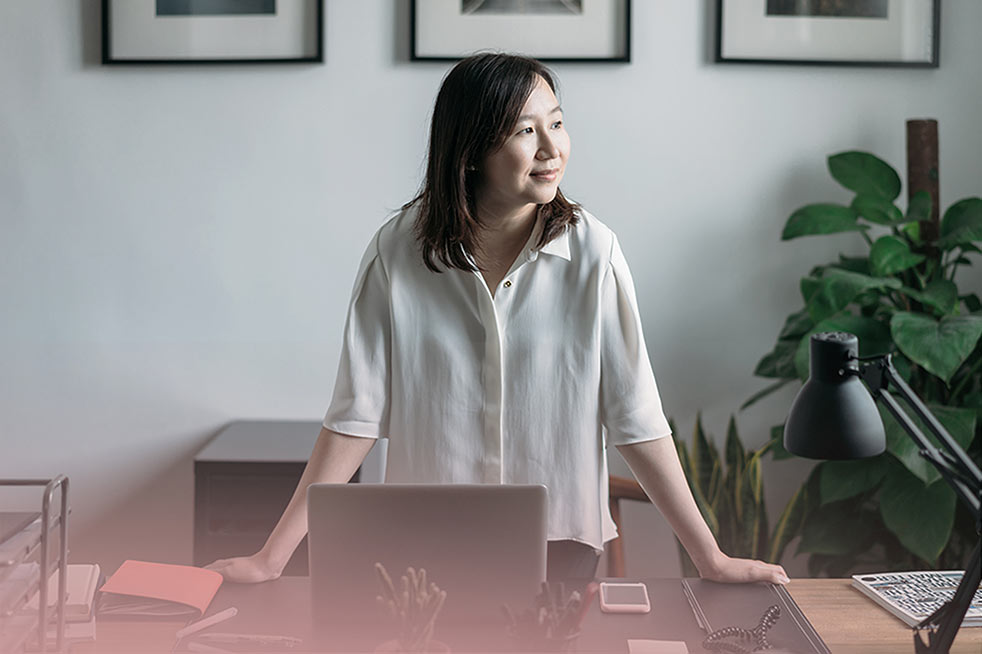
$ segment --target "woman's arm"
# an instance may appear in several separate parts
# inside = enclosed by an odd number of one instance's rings
[[[692,496],[671,437],[664,437],[660,439],[618,446],[618,450],[649,497],[664,515],[695,564],[703,578],[726,582],[768,581],[777,584],[789,583],[788,576],[781,566],[753,560],[731,558],[721,551],[711,531],[702,517]]]
[[[250,583],[265,581],[279,577],[293,553],[307,532],[306,492],[309,484],[321,482],[345,483],[350,480],[369,452],[377,439],[344,435],[322,428],[312,453],[292,498],[262,549],[251,556],[217,560],[205,567],[220,572],[228,581]]]

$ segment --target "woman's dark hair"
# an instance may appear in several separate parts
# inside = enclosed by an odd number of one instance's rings
[[[446,76],[438,93],[432,117],[427,168],[422,191],[403,208],[418,205],[419,211],[415,224],[415,235],[421,247],[424,263],[431,271],[440,272],[438,265],[470,271],[476,270],[465,254],[479,250],[478,236],[480,230],[475,207],[475,187],[478,182],[476,170],[487,156],[502,146],[519,116],[539,77],[543,78],[556,93],[555,76],[541,63],[528,57],[494,53],[485,53],[469,57],[459,62]],[[556,196],[550,203],[538,206],[544,225],[537,247],[541,247],[577,221],[576,208],[557,188]]]

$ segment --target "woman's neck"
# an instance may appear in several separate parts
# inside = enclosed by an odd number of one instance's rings
[[[530,204],[517,209],[507,210],[478,206],[477,211],[478,222],[481,226],[480,238],[481,248],[491,255],[495,255],[504,251],[512,251],[523,247],[534,228],[538,212],[538,205]]]

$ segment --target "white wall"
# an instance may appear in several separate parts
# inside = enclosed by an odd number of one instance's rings
[[[74,561],[95,560],[110,568],[126,557],[189,562],[191,554],[192,456],[228,420],[246,418],[318,419],[330,397],[348,293],[364,244],[390,211],[412,195],[419,181],[430,106],[447,64],[408,62],[408,2],[333,0],[326,2],[326,64],[281,66],[104,67],[99,64],[99,1],[8,0],[0,4],[0,312],[0,477],[68,474],[72,479]],[[699,408],[710,431],[722,436],[728,414],[765,383],[751,375],[757,360],[770,348],[786,314],[798,307],[797,282],[812,265],[864,247],[856,236],[779,243],[780,230],[792,209],[809,202],[847,199],[825,171],[825,155],[854,147],[874,151],[904,172],[904,120],[932,116],[940,120],[942,202],[979,194],[982,146],[981,2],[948,0],[943,11],[940,70],[715,65],[711,61],[712,1],[639,0],[633,4],[633,62],[629,65],[557,65],[574,155],[564,188],[617,231],[634,270],[649,346],[666,407],[687,439]],[[664,523],[649,507],[628,507],[630,573],[677,575],[675,549]],[[791,395],[785,393],[740,415],[744,438],[755,446],[781,418]],[[769,467],[767,483],[775,505],[800,480],[808,464],[791,461]],[[966,288],[982,289],[982,274],[977,269],[959,280]]]

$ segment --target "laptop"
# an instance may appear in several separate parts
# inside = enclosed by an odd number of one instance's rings
[[[308,491],[308,533],[313,633],[316,646],[327,651],[370,651],[383,642],[398,637],[398,625],[376,600],[383,590],[374,563],[382,562],[398,591],[407,568],[426,569],[428,579],[448,593],[435,624],[434,638],[450,645],[452,651],[474,650],[505,639],[504,603],[516,613],[531,606],[546,574],[546,539],[547,489],[541,485],[358,484],[312,484]]]

